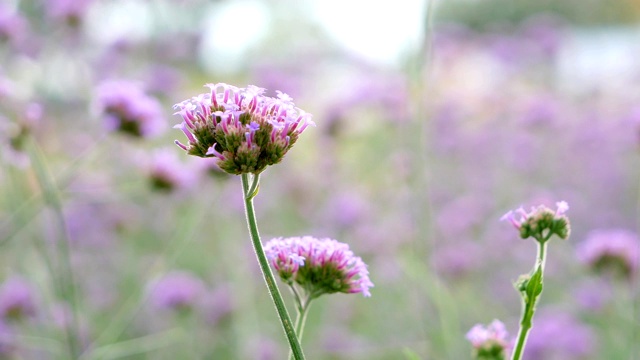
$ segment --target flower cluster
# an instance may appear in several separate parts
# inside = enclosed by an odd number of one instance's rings
[[[33,317],[36,313],[36,308],[34,294],[32,287],[26,280],[20,277],[12,277],[5,281],[0,288],[0,319],[7,320],[20,320],[27,317]]]
[[[495,320],[486,327],[480,324],[474,325],[466,335],[466,337],[471,343],[474,349],[473,354],[473,359],[494,360],[502,360],[507,358],[507,353],[509,352],[510,344],[508,340],[508,334],[504,325],[500,320]]]
[[[188,138],[186,145],[176,141],[177,145],[192,155],[202,157],[216,157],[220,168],[231,174],[260,173],[268,166],[279,162],[308,125],[314,125],[310,115],[295,107],[291,97],[284,93],[277,91],[277,98],[264,96],[265,89],[251,85],[246,88],[239,88],[222,83],[205,85],[212,91],[181,102],[174,106],[184,121],[175,127],[181,129]]]
[[[556,202],[557,209],[554,211],[543,205],[536,207],[532,207],[530,212],[526,212],[522,206],[516,210],[507,212],[500,220],[509,220],[520,233],[521,238],[525,239],[533,236],[537,241],[547,241],[553,233],[562,239],[567,239],[570,234],[570,226],[568,218],[564,214],[569,208],[568,204],[564,201]],[[519,215],[518,220],[515,215]]]
[[[577,247],[577,255],[580,260],[598,272],[609,271],[615,274],[628,278],[630,277],[637,271],[640,264],[640,240],[636,234],[628,230],[620,229],[603,229],[592,231],[582,243]]]
[[[350,250],[348,245],[329,238],[319,239],[308,236],[302,237],[276,238],[269,241],[265,246],[265,252],[271,264],[284,282],[292,286],[295,282],[304,289],[310,297],[314,298],[326,293],[361,293],[366,297],[370,296],[369,288],[374,286],[369,278],[366,264]]]
[[[205,285],[200,279],[188,272],[182,271],[174,271],[150,284],[149,289],[150,300],[157,308],[179,310],[192,308],[196,302],[205,293]]]
[[[101,83],[97,88],[97,105],[100,112],[104,113],[106,126],[109,131],[118,131],[136,137],[147,137],[156,135],[163,131],[165,127],[165,122],[163,117],[162,107],[158,100],[146,94],[140,85],[135,82],[123,80],[112,80]]]

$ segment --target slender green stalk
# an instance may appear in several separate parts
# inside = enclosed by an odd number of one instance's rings
[[[512,356],[512,360],[520,360],[524,350],[529,331],[532,327],[532,321],[541,290],[540,291],[531,293],[531,292],[527,290],[527,294],[523,295],[523,309],[520,327],[515,348]],[[536,264],[534,268],[534,274],[538,271],[540,271],[539,280],[539,285],[541,288],[543,281],[543,274],[546,258],[546,243],[549,237],[545,238],[547,239],[538,240],[538,248]],[[535,274],[530,280],[530,281],[534,281]]]
[[[256,194],[258,187],[258,174],[253,179],[253,183],[250,188],[249,181],[249,174],[241,174],[247,222],[253,245],[263,276],[270,294],[275,306],[283,328],[287,337],[289,344],[295,360],[300,360],[304,359],[304,355],[292,324],[291,319],[286,308],[282,297],[276,283],[267,259],[259,236],[253,203],[253,198]]]
[[[297,316],[295,326],[295,332],[297,336],[298,341],[301,343],[308,312],[312,298],[310,296],[302,303],[301,298],[298,302],[297,311]],[[290,351],[288,359],[292,360],[294,359],[292,351],[291,353]]]
[[[57,278],[58,284],[57,288],[60,293],[58,295],[63,299],[67,300],[72,311],[70,324],[66,328],[67,341],[69,354],[72,358],[76,358],[80,351],[80,345],[77,338],[79,326],[77,320],[77,303],[74,278],[71,263],[71,258],[69,246],[69,240],[66,228],[67,228],[62,208],[62,201],[59,196],[58,190],[42,156],[41,152],[38,146],[33,141],[32,146],[31,157],[36,177],[42,190],[45,203],[53,209],[62,237],[56,241],[59,261],[58,271],[60,272]],[[45,259],[49,265],[49,259]]]

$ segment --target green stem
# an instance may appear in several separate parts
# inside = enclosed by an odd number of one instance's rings
[[[536,295],[531,298],[525,298],[522,305],[524,305],[516,344],[511,360],[520,360],[522,356],[525,347],[528,334],[532,326],[532,321],[536,308],[537,302],[540,295]],[[538,248],[536,264],[534,268],[534,273],[540,265],[542,272],[544,269],[546,258],[545,259],[548,238],[542,240],[538,239]],[[543,283],[543,277],[539,280]]]
[[[47,167],[40,149],[37,144],[33,141],[30,159],[33,161],[33,168],[37,179],[42,190],[43,196],[45,203],[51,207],[55,215],[61,236],[56,242],[58,252],[57,256],[59,261],[57,272],[59,272],[58,276],[54,275],[54,285],[57,277],[58,286],[54,286],[59,292],[58,296],[69,303],[71,310],[71,320],[69,326],[66,327],[66,335],[69,354],[72,358],[76,358],[80,351],[80,345],[77,338],[79,326],[77,316],[77,302],[75,288],[75,284],[71,262],[71,256],[69,246],[69,237],[67,231],[67,227],[63,212],[62,203],[55,183]],[[50,260],[46,259],[47,264],[51,264]]]
[[[283,299],[277,286],[264,251],[260,238],[257,226],[253,204],[253,197],[255,194],[250,192],[249,179],[249,174],[242,174],[242,183],[244,196],[247,221],[254,249],[265,281],[270,294],[275,306],[283,328],[287,337],[291,350],[296,360],[301,360],[305,358],[302,349],[298,340],[289,315],[286,309]],[[254,183],[253,190],[257,190],[257,181],[254,177]]]
[[[309,295],[303,304],[302,299],[298,300],[297,312],[297,316],[295,326],[295,332],[297,336],[298,341],[301,343],[308,312],[312,298]],[[289,354],[289,360],[293,360],[294,359],[292,351]]]

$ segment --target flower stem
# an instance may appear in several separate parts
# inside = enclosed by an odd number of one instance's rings
[[[299,297],[297,300],[297,316],[295,326],[295,332],[297,336],[298,341],[301,343],[308,312],[312,298],[310,295],[304,302]],[[291,353],[290,351],[288,359],[292,360],[294,359],[292,351]]]
[[[516,344],[511,360],[519,360],[521,359],[529,332],[532,327],[532,320],[535,312],[538,299],[541,291],[537,293],[535,293],[531,296],[523,295],[523,310]],[[545,266],[546,244],[548,237],[546,239],[538,240],[538,248],[536,264],[534,268],[534,274],[539,268],[540,274],[540,287],[543,283],[543,278],[542,274]]]
[[[264,251],[260,238],[257,226],[253,204],[253,198],[257,189],[257,175],[254,176],[253,186],[249,186],[249,174],[241,174],[247,222],[255,252],[265,281],[270,294],[275,306],[283,328],[287,337],[291,350],[295,360],[304,360],[304,355],[302,349],[298,340],[289,315],[285,306],[283,299],[277,286]]]

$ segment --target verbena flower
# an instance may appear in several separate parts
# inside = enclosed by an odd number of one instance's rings
[[[508,337],[508,333],[504,324],[498,320],[493,320],[493,322],[486,327],[480,324],[474,325],[466,335],[467,340],[469,340],[473,347],[473,359],[494,360],[499,360],[506,359],[510,347]]]
[[[20,277],[12,277],[4,282],[0,288],[0,318],[7,320],[20,320],[26,317],[34,316],[36,312],[36,308],[33,290],[31,286],[27,281]]]
[[[538,241],[547,240],[553,233],[562,239],[567,239],[570,234],[570,226],[568,218],[564,214],[569,208],[568,204],[564,200],[556,203],[557,209],[554,211],[543,205],[536,207],[531,207],[531,212],[526,212],[522,206],[515,211],[511,210],[501,217],[501,220],[509,220],[520,233],[521,238],[525,239],[531,237],[535,237]]]
[[[206,289],[203,282],[192,274],[184,271],[173,271],[150,285],[149,290],[149,294],[152,304],[159,308],[166,309],[180,310],[193,308],[198,300],[204,295]]]
[[[97,105],[100,112],[104,114],[105,123],[108,130],[113,131],[117,131],[135,137],[149,137],[157,135],[165,129],[165,121],[163,117],[162,106],[158,100],[146,94],[142,87],[136,82],[125,80],[108,80],[97,86]]]
[[[314,125],[310,115],[295,107],[293,101],[287,94],[277,91],[277,99],[263,95],[265,89],[251,85],[246,88],[239,88],[222,83],[205,85],[211,89],[211,93],[204,93],[174,105],[183,121],[174,127],[182,130],[189,140],[186,145],[176,140],[176,144],[191,155],[202,157],[216,157],[220,168],[231,174],[260,173],[268,166],[279,163],[308,125]]]
[[[167,149],[160,149],[155,151],[149,160],[148,167],[148,174],[150,182],[153,188],[160,191],[170,192],[176,190],[186,189],[197,183],[197,172],[193,171],[196,167],[192,165],[180,161],[176,153]]]
[[[631,231],[623,229],[601,229],[595,230],[588,234],[586,239],[577,247],[577,256],[581,261],[589,266],[597,272],[611,272],[617,275],[629,278],[638,270],[640,259],[640,240],[637,234]]]
[[[562,359],[567,360],[592,359],[597,352],[598,342],[599,338],[591,327],[583,323],[574,316],[568,313],[553,310],[543,309],[540,315],[536,318],[533,331],[530,334],[527,341],[527,353],[526,358],[532,360]]]
[[[346,293],[361,293],[366,297],[371,296],[369,289],[373,284],[369,278],[366,264],[350,250],[348,245],[329,238],[320,239],[309,236],[302,237],[276,238],[269,241],[265,246],[265,252],[271,264],[284,282],[290,285],[297,284],[305,290],[310,297],[314,298],[321,295],[339,292]]]

